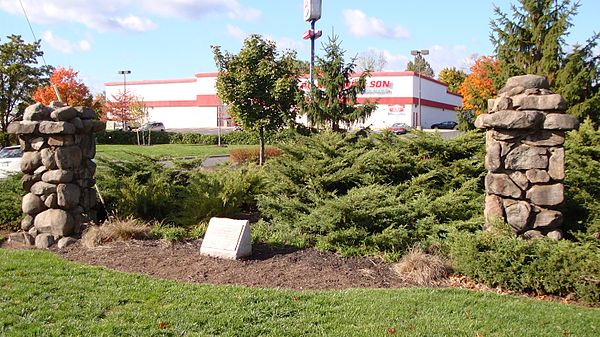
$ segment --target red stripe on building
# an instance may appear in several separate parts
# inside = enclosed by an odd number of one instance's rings
[[[212,72],[210,73],[199,73],[195,74],[195,77],[198,78],[215,77],[217,77],[218,73],[216,72]]]
[[[213,107],[217,106],[222,105],[222,103],[217,96],[218,95],[212,95],[208,94],[210,95],[197,95],[196,106],[203,107]]]
[[[149,107],[216,107],[222,105],[222,103],[216,95],[197,95],[197,100],[183,100],[161,101],[146,101],[145,104]],[[418,104],[418,98],[412,97],[394,97],[372,98],[362,98],[358,98],[358,103],[363,104],[367,102],[378,104],[397,105]],[[421,103],[425,106],[444,109],[454,110],[456,106],[449,104],[423,99],[421,99]]]
[[[365,98],[359,97],[358,102],[362,104],[368,101],[368,102],[376,104],[397,105],[418,104],[418,98],[412,97],[394,97],[372,98]],[[450,104],[424,99],[420,99],[423,106],[427,106],[437,108],[453,110],[457,107]]]
[[[147,107],[193,107],[197,106],[197,101],[195,100],[173,100],[169,101],[146,101],[144,102]]]

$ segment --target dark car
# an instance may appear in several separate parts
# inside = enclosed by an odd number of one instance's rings
[[[137,130],[142,131],[159,131],[163,132],[165,131],[165,127],[163,123],[161,122],[150,122],[143,125]]]
[[[445,122],[436,123],[431,125],[431,129],[454,129],[457,125],[458,123],[454,121],[443,121]]]
[[[393,132],[397,135],[399,135],[406,134],[410,128],[409,126],[404,123],[395,123],[393,124],[386,129]]]

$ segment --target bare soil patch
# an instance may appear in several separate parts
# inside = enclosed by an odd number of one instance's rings
[[[78,243],[63,249],[52,248],[52,250],[66,259],[93,265],[102,266],[119,271],[140,273],[164,279],[170,279],[197,283],[238,285],[263,288],[284,288],[301,290],[310,289],[381,288],[394,288],[412,286],[397,275],[387,263],[367,258],[343,258],[331,252],[322,252],[312,249],[299,250],[287,247],[274,247],[261,244],[254,244],[252,257],[241,260],[226,260],[200,255],[201,240],[171,243],[154,240],[131,240],[111,242],[94,248],[88,248]],[[4,248],[18,248],[14,244],[4,243]]]

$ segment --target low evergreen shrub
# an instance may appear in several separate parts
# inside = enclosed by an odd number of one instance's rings
[[[157,225],[152,226],[150,230],[149,234],[152,238],[165,240],[173,242],[174,241],[181,241],[186,238],[187,234],[187,230],[184,228],[171,225],[159,224],[155,224]]]
[[[15,231],[20,230],[20,223],[23,214],[21,207],[22,197],[24,194],[20,180],[22,174],[14,174],[5,179],[0,179],[0,229],[4,230]]]
[[[273,243],[275,237],[284,244],[314,245],[321,249],[337,251],[345,255],[384,254],[396,258],[416,242],[434,242],[442,239],[457,226],[462,226],[474,216],[480,214],[483,202],[483,137],[481,133],[471,132],[452,140],[444,140],[437,134],[416,133],[414,139],[396,136],[388,133],[366,135],[325,133],[309,137],[300,137],[292,144],[281,144],[282,155],[274,159],[265,167],[266,187],[258,197],[258,206],[266,223],[260,226],[271,230],[260,231],[262,240]]]
[[[598,244],[586,243],[580,244],[566,240],[554,241],[547,239],[521,240],[508,233],[503,235],[495,232],[475,233],[463,233],[455,234],[448,242],[450,254],[454,270],[467,276],[476,281],[484,283],[492,287],[500,286],[510,290],[519,291],[532,291],[542,294],[552,294],[562,296],[573,294],[583,301],[596,304],[600,303],[600,248]]]
[[[241,213],[255,209],[255,195],[262,185],[262,177],[258,168],[250,165],[239,169],[227,168],[212,172],[182,170],[178,167],[167,168],[152,158],[136,154],[127,162],[100,161],[97,182],[106,203],[108,213],[122,217],[131,216],[141,220],[162,222],[170,226],[190,227],[201,224],[214,216],[236,217]]]

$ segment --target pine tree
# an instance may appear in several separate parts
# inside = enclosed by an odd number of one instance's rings
[[[366,79],[371,73],[363,72],[357,79],[353,78],[356,59],[352,59],[350,63],[345,63],[344,56],[345,52],[335,36],[329,37],[328,42],[324,45],[325,57],[317,57],[315,79],[317,83],[308,97],[300,97],[299,102],[302,112],[306,114],[309,120],[314,126],[339,131],[341,123],[347,127],[356,122],[364,122],[377,106],[368,102],[359,105],[357,95],[365,91]]]
[[[495,47],[496,54],[504,73],[505,78],[512,76],[526,74],[535,74],[546,76],[550,84],[553,85],[558,71],[561,67],[561,63],[564,57],[563,47],[565,43],[564,38],[572,25],[570,19],[577,13],[578,3],[572,4],[570,0],[561,0],[560,4],[554,0],[519,0],[520,6],[511,5],[512,15],[502,12],[498,6],[494,8],[496,19],[491,21],[492,32],[490,38]]]
[[[600,75],[599,64],[600,56],[594,56],[593,50],[597,46],[598,34],[595,34],[595,36],[588,40],[585,46],[575,46],[572,52],[565,59],[564,64],[557,74],[556,82],[557,92],[562,95],[569,107],[568,112],[579,117],[581,121],[589,117],[596,125],[600,125]]]
[[[519,0],[519,6],[512,5],[510,15],[501,11],[497,6],[494,10],[496,17],[491,23],[492,31],[490,37],[502,70],[501,83],[505,83],[506,79],[511,76],[526,74],[535,74],[547,77],[552,89],[563,96],[569,105],[568,112],[578,116],[582,119],[589,115],[597,124],[599,120],[598,113],[600,109],[598,56],[594,56],[592,50],[597,44],[599,34],[595,34],[588,40],[583,48],[575,46],[570,54],[565,53],[565,37],[572,26],[571,19],[576,14],[580,4],[569,0]]]
[[[421,54],[417,54],[414,61],[415,62],[411,61],[408,62],[406,67],[406,71],[412,71],[418,73],[419,73],[423,76],[434,78],[435,76],[434,72],[430,65]]]

